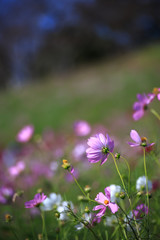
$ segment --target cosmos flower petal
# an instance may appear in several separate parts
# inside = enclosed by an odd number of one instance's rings
[[[105,195],[110,202],[110,187],[106,187],[105,190]]]
[[[115,203],[111,203],[111,201],[108,205],[108,206],[112,212],[113,214],[118,211],[119,208],[117,204]]]
[[[157,93],[157,98],[160,102],[160,93],[158,95]]]
[[[94,211],[100,210],[100,209],[104,208],[104,205],[98,205],[94,207],[93,210]]]
[[[135,140],[135,142],[140,144],[141,143],[141,139],[138,133],[136,132],[138,131],[132,130],[131,129],[130,136],[131,137],[134,142]]]
[[[103,134],[101,133],[99,133],[98,136],[100,140],[104,147],[105,146],[107,145],[107,140]]]
[[[107,138],[101,133],[97,134],[96,133],[95,137],[91,137],[89,138],[87,144],[88,142],[89,147],[86,151],[87,157],[89,162],[93,163],[99,161],[97,160],[101,161],[101,163],[100,165],[104,164],[107,160],[107,158],[109,154],[109,152],[112,152],[114,148],[114,141],[111,141],[110,137],[109,139],[109,135],[107,135]]]
[[[98,194],[97,195],[95,199],[95,201],[99,202],[100,203],[104,204],[105,199],[106,201],[106,196],[101,192]]]
[[[142,104],[138,102],[135,102],[133,105],[133,110],[135,111],[139,111],[141,108]]]
[[[103,147],[103,144],[100,142],[99,138],[93,137],[90,138],[90,140],[89,138],[87,143],[91,148],[95,149],[99,149]]]
[[[96,153],[100,153],[101,151],[101,149],[97,149],[89,148],[86,150],[86,153],[94,153],[92,154]]]
[[[96,216],[102,218],[100,217],[104,216],[106,209],[106,207],[104,205],[103,208],[99,211],[100,212],[96,214]]]
[[[138,111],[136,111],[133,115],[133,119],[136,121],[143,117],[144,113],[144,110],[142,109]]]
[[[136,147],[141,145],[137,143],[135,143],[129,142],[127,143],[131,146],[129,147]]]
[[[103,165],[107,160],[108,158],[107,154],[105,158],[101,160],[101,164],[99,165]]]

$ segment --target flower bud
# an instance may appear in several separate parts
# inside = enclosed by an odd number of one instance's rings
[[[69,164],[68,161],[64,159],[63,158],[63,162],[62,167],[67,170],[69,169],[71,165],[70,166],[70,162]]]
[[[125,193],[124,192],[120,192],[119,196],[122,200],[123,199],[125,198]]]
[[[82,195],[80,195],[79,197],[78,195],[78,200],[84,202],[88,202],[88,199]]]
[[[88,207],[89,206],[86,206],[84,211],[86,212],[84,213],[90,213],[90,211]]]
[[[55,216],[58,220],[60,216],[60,213],[59,212],[55,212]]]
[[[86,185],[84,189],[85,192],[88,193],[91,191],[91,187],[88,185]]]
[[[115,158],[120,159],[120,153],[116,153],[115,156]]]
[[[143,195],[143,191],[139,191],[138,193],[137,191],[137,196],[140,197]]]
[[[42,188],[38,188],[40,189],[37,189],[37,193],[41,193],[40,194],[43,192]]]
[[[7,223],[11,222],[13,218],[10,214],[6,214],[5,216],[5,220]]]

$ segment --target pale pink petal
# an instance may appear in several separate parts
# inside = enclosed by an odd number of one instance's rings
[[[119,208],[117,204],[116,203],[112,203],[110,202],[108,206],[112,212],[113,213],[117,212]]]
[[[104,147],[105,145],[106,147],[107,141],[105,137],[102,133],[99,133],[98,136]]]
[[[136,121],[143,117],[144,113],[144,110],[142,109],[138,110],[140,111],[136,111],[133,115],[133,119]]]
[[[102,218],[100,217],[104,216],[106,209],[106,207],[104,205],[103,208],[99,211],[100,212],[96,214],[96,216]]]
[[[135,140],[135,142],[140,144],[141,143],[141,139],[138,133],[136,132],[138,131],[132,130],[131,129],[130,136],[131,137],[134,142]]]
[[[101,192],[98,194],[97,195],[95,199],[95,201],[96,201],[100,203],[104,204],[104,201],[107,200],[108,200],[105,195]]]
[[[136,147],[141,145],[139,143],[135,143],[129,142],[127,143],[131,146],[129,147]]]
[[[110,202],[110,187],[106,187],[105,190],[105,195]]]
[[[160,102],[160,93],[157,94],[157,98]]]
[[[100,210],[100,209],[104,208],[104,205],[98,205],[94,207],[93,210],[94,211]]]

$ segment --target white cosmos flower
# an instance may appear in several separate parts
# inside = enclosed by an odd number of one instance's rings
[[[50,197],[48,197],[44,200],[42,205],[41,208],[42,211],[48,211],[52,210],[55,205],[58,206],[61,204],[62,200],[62,198],[60,194],[52,193],[48,196]]]
[[[68,210],[68,206],[69,204],[71,209],[73,210],[74,207],[72,202],[64,201],[57,207],[57,210],[60,214],[59,220],[65,221],[68,220],[68,215],[67,214]]]
[[[144,176],[142,176],[138,178],[136,182],[136,187],[137,191],[145,190],[146,192],[146,177]],[[152,183],[149,179],[148,181],[148,189],[149,191],[152,190]]]
[[[120,186],[119,185],[115,185],[114,184],[110,185],[110,191],[111,197],[110,201],[113,202],[119,201],[119,197],[117,196],[121,193],[119,192],[122,192],[122,190]]]

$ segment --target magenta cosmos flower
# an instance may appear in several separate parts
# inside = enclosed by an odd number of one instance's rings
[[[137,206],[135,210],[133,210],[133,213],[136,218],[136,219],[140,219],[144,217],[144,215],[148,215],[149,211],[148,207],[144,204],[141,204]]]
[[[107,137],[106,137],[101,133],[98,134],[94,136],[96,137],[91,137],[89,138],[87,143],[89,146],[90,147],[86,150],[88,161],[92,163],[97,163],[95,162],[101,161],[101,165],[105,163],[107,160],[108,156],[110,152],[113,152],[114,146],[114,141],[111,141],[111,140],[108,134],[107,133]]]
[[[101,217],[104,216],[105,212],[107,207],[109,207],[111,211],[113,214],[118,211],[119,208],[117,204],[115,203],[110,202],[110,197],[111,199],[110,192],[110,187],[106,187],[105,190],[105,195],[101,192],[96,196],[95,201],[96,201],[101,204],[96,206],[93,208],[93,212],[94,211],[100,210],[99,213],[96,214],[97,217]]]
[[[147,94],[151,97],[152,101],[156,96],[157,98],[160,102],[160,88],[154,88],[152,92],[153,93]]]
[[[145,94],[137,94],[137,97],[138,101],[134,103],[133,108],[134,112],[135,111],[133,115],[133,119],[136,121],[143,117],[144,113],[148,108],[148,104],[154,99],[150,96]]]
[[[91,129],[90,125],[85,121],[81,120],[80,121],[76,121],[74,124],[74,131],[77,136],[85,136],[89,134],[91,130]]]
[[[145,137],[140,137],[138,133],[136,132],[138,131],[132,130],[131,129],[130,136],[134,142],[128,142],[128,144],[132,147],[142,146],[143,147],[149,147],[154,145],[155,143],[148,144],[147,142],[147,138]]]
[[[33,134],[34,130],[34,127],[32,125],[28,125],[24,127],[18,132],[18,133],[16,137],[16,140],[19,142],[28,142],[31,138]]]
[[[39,207],[40,205],[47,197],[46,194],[45,196],[43,192],[42,195],[39,193],[35,195],[33,200],[31,200],[27,202],[25,202],[25,208],[30,208]]]

